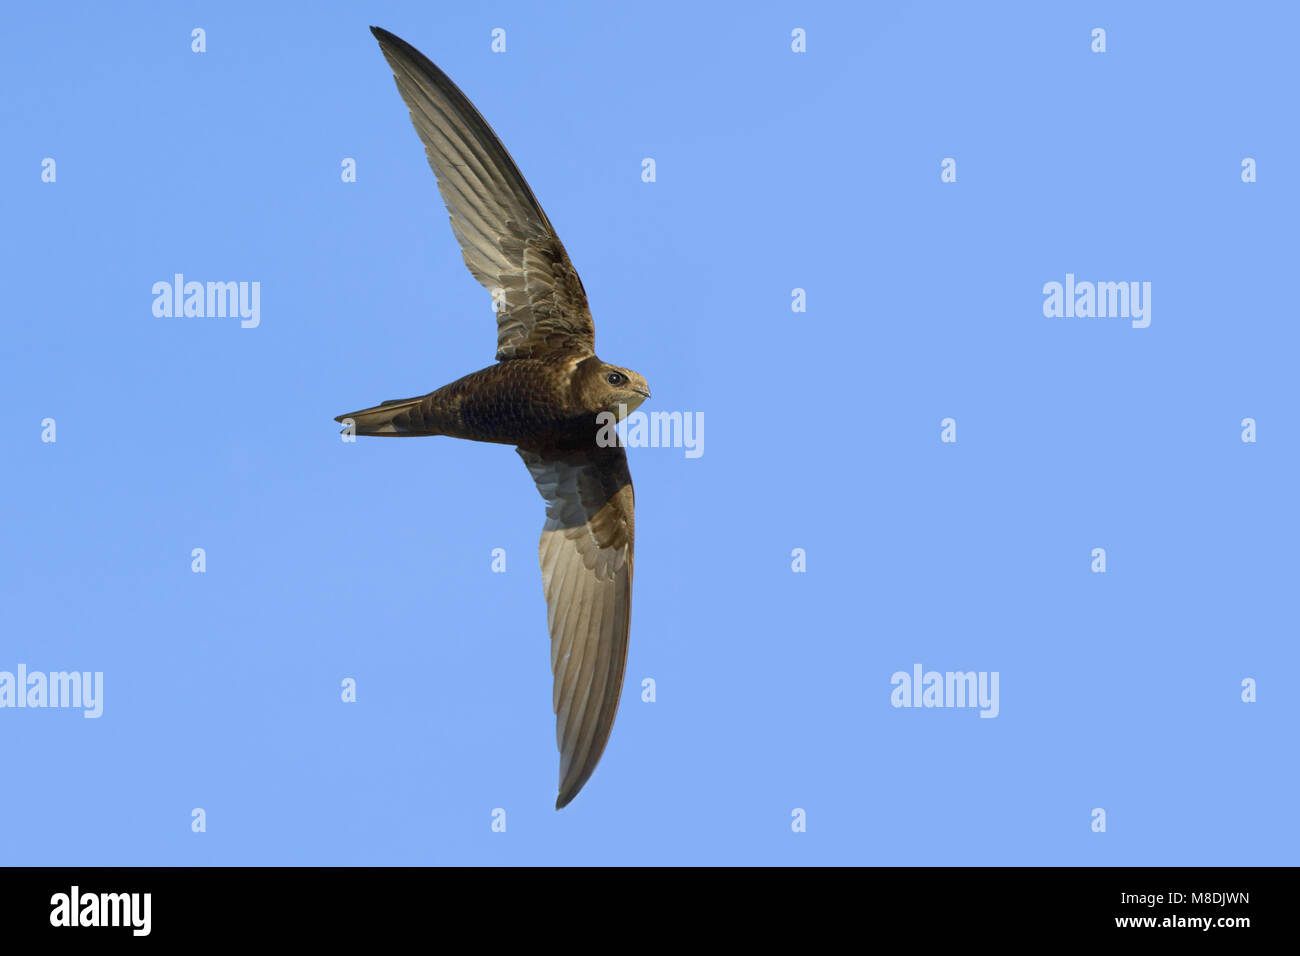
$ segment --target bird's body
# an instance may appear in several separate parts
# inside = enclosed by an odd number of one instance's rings
[[[421,397],[393,401],[341,417],[355,421],[356,434],[397,437],[438,435],[538,449],[551,446],[572,448],[594,445],[597,434],[596,415],[607,410],[619,417],[617,409],[605,409],[599,384],[605,364],[596,357],[577,351],[563,351],[545,357],[508,360],[477,371]],[[639,402],[623,403],[626,409],[635,407]]]
[[[508,152],[468,99],[434,64],[400,38],[372,26],[424,145],[468,269],[492,294],[497,323],[497,363],[419,397],[394,400],[336,418],[353,434],[395,437],[442,436],[515,445],[547,506],[539,553],[550,635],[557,742],[561,755],[558,809],[568,804],[588,780],[603,752],[617,711],[626,660],[630,622],[634,542],[634,496],[624,448],[609,440],[608,426],[649,398],[648,385],[638,373],[601,361],[594,353],[594,326],[581,281],[555,231]]]

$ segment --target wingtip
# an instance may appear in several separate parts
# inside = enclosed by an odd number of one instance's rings
[[[558,811],[567,806],[573,799],[576,795],[576,793],[570,793],[568,794],[562,793],[557,796],[555,808]]]

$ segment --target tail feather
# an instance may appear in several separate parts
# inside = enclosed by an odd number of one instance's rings
[[[428,396],[386,401],[380,405],[335,417],[336,421],[346,424],[350,419],[356,435],[370,435],[394,437],[409,436],[425,436],[441,434],[432,418],[431,409],[426,403]]]

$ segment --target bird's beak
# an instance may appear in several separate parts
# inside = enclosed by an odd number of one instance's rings
[[[648,388],[643,388],[637,387],[632,390],[648,399],[652,396]]]

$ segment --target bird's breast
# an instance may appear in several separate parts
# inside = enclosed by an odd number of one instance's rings
[[[595,435],[595,418],[574,403],[572,381],[574,362],[515,358],[471,374],[438,390],[429,398],[448,435],[474,440],[530,446],[546,442],[549,438],[587,429]]]

